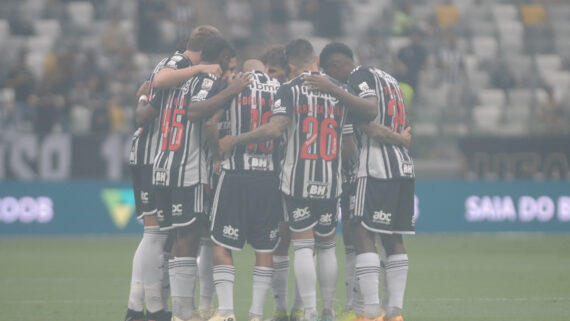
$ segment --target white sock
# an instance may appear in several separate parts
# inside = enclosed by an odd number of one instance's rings
[[[317,272],[323,303],[322,307],[325,314],[328,315],[333,316],[336,291],[336,287],[338,275],[338,264],[336,254],[336,240],[316,243]]]
[[[249,311],[249,315],[250,319],[254,317],[262,318],[263,313],[263,309],[268,290],[270,289],[273,272],[273,268],[256,266],[253,273],[253,280],[252,303]]]
[[[172,306],[173,315],[183,320],[191,318],[195,308],[194,304],[195,288],[197,273],[197,263],[195,257],[177,257],[174,259],[169,261],[170,283],[171,288]]]
[[[355,314],[360,315],[365,312],[364,311],[364,301],[362,296],[362,292],[361,292],[359,283],[355,274],[355,290],[353,302],[352,307],[355,313]]]
[[[143,243],[142,239],[138,246],[134,254],[132,265],[132,272],[130,289],[128,303],[128,309],[139,312],[144,312],[144,286],[142,280],[142,261],[144,249],[143,248]],[[143,238],[144,240],[144,233]]]
[[[349,309],[353,307],[354,295],[356,290],[355,287],[355,282],[356,278],[355,269],[356,256],[354,246],[348,244],[345,248],[346,259],[345,262],[345,278],[346,294],[346,298],[345,309]]]
[[[388,317],[391,317],[401,313],[403,306],[404,295],[406,284],[408,268],[408,258],[407,254],[396,254],[388,257],[386,268],[387,282],[388,290],[390,294],[388,306],[386,311]]]
[[[390,294],[388,289],[387,282],[386,268],[387,258],[386,250],[385,250],[379,237],[378,242],[381,262],[380,267],[380,277],[382,290],[381,303],[381,308],[385,311],[387,311]]]
[[[200,251],[199,271],[200,285],[200,300],[199,305],[200,309],[213,307],[213,295],[215,290],[214,286],[213,275],[213,249],[212,242],[210,238],[201,238]]]
[[[316,274],[315,265],[313,257],[314,239],[299,239],[297,240],[292,240],[295,258],[294,259],[294,272],[299,292],[305,312],[305,319],[313,319],[317,317],[316,304]]]
[[[379,297],[378,293],[379,281],[378,279],[379,275],[380,260],[378,254],[367,252],[356,256],[356,272],[362,296],[364,300],[364,312],[368,318],[373,318],[380,314],[381,310],[379,302]]]
[[[298,310],[303,309],[303,303],[301,297],[299,293],[299,289],[297,285],[297,281],[295,278],[294,286],[293,299],[293,303],[291,309],[294,310]]]
[[[162,305],[165,307],[165,311],[170,311],[170,292],[171,294],[170,283],[169,270],[168,265],[169,267],[169,261],[170,253],[168,252],[163,252],[163,265],[162,294]]]
[[[142,275],[145,294],[145,299],[147,311],[151,313],[166,309],[166,305],[163,304],[163,286],[164,270],[168,270],[164,265],[164,246],[168,237],[168,232],[160,231],[159,226],[151,226],[145,227],[141,245],[143,249],[141,262],[142,264]]]
[[[213,277],[217,295],[219,303],[218,310],[222,315],[227,315],[233,313],[234,309],[233,298],[233,290],[235,278],[235,267],[231,265],[215,265],[213,268]]]
[[[288,303],[287,302],[288,288],[289,266],[289,256],[273,256],[273,266],[274,270],[272,278],[272,284],[273,294],[275,305],[275,310],[287,310]]]

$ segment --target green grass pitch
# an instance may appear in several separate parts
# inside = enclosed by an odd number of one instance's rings
[[[549,235],[535,234],[478,234],[474,235],[420,235],[406,238],[406,243],[410,258],[410,266],[404,311],[406,321],[474,320],[479,321],[570,320],[570,234]],[[98,237],[0,237],[0,320],[27,321],[123,320],[127,302],[132,257],[139,237]],[[235,290],[237,320],[246,320],[251,298],[251,275],[253,267],[253,253],[248,249],[235,255],[237,271]],[[342,243],[339,238],[338,255],[340,277],[344,274],[344,255]],[[337,307],[342,306],[346,294],[342,280],[337,289]],[[272,300],[269,296],[264,315],[269,316],[272,310]]]

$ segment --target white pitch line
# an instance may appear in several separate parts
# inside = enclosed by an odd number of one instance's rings
[[[516,298],[509,298],[503,297],[501,298],[414,298],[406,299],[407,302],[535,302],[558,301],[570,301],[570,297],[562,297],[526,298],[522,297]],[[94,299],[62,299],[40,300],[21,300],[9,299],[2,302],[12,304],[40,304],[59,303],[63,304],[78,303],[97,304],[120,303],[124,303],[124,300]],[[248,301],[248,299],[242,299],[236,298],[238,303]]]

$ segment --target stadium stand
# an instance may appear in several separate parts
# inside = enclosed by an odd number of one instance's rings
[[[563,133],[569,133],[570,96],[570,3],[566,1],[468,0],[451,0],[383,1],[361,0],[357,1],[341,1],[337,10],[342,10],[343,28],[334,40],[346,42],[361,56],[360,63],[377,65],[395,74],[398,51],[408,44],[409,26],[422,31],[422,43],[428,51],[428,59],[420,72],[418,86],[408,107],[415,134],[420,137],[423,148],[412,148],[416,160],[433,160],[434,155],[429,148],[442,148],[439,141],[448,139],[452,142],[463,136],[485,134],[510,135],[549,134],[549,127],[544,125],[541,106],[554,99],[564,120]],[[66,107],[51,129],[87,133],[97,126],[84,118],[104,114],[110,120],[109,101],[116,97],[125,116],[122,126],[112,126],[107,129],[129,134],[133,127],[132,110],[134,102],[131,96],[156,62],[174,48],[175,36],[186,28],[210,21],[228,34],[228,24],[222,7],[234,0],[205,2],[189,0],[177,2],[178,9],[166,0],[84,0],[6,0],[0,2],[0,77],[1,104],[0,123],[3,130],[34,131],[34,115],[16,116],[19,108],[7,108],[16,104],[9,78],[11,67],[26,48],[26,64],[35,79],[29,100],[18,102],[35,110],[33,104],[40,88],[47,88],[63,99]],[[240,60],[253,56],[267,45],[300,37],[310,39],[318,49],[331,40],[318,35],[318,28],[309,21],[310,14],[296,9],[305,6],[316,8],[327,1],[284,1],[286,13],[278,23],[262,19],[243,26],[252,35],[238,50]],[[449,70],[439,57],[450,33],[454,35],[461,78],[451,90],[443,79]],[[273,4],[258,0],[247,0],[256,14],[270,17]],[[163,42],[151,49],[141,45],[141,32],[155,32]],[[180,25],[168,16],[184,8],[193,20]],[[509,86],[497,81],[497,65],[513,75]],[[140,26],[140,17],[146,14],[146,9],[161,12]],[[455,144],[449,144],[441,155],[457,154]]]

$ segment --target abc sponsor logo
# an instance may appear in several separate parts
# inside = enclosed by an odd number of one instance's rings
[[[274,228],[276,229],[271,230],[269,234],[270,241],[271,239],[272,241],[277,239],[279,235],[278,230],[278,228]]]
[[[372,219],[374,223],[377,223],[389,225],[391,223],[391,219],[392,213],[387,213],[383,211],[375,211]]]
[[[239,236],[239,229],[237,228],[235,228],[230,225],[227,225],[223,227],[223,231],[222,232],[224,237],[227,238],[234,240],[237,240]]]
[[[183,214],[183,208],[182,204],[172,204],[172,215],[175,216],[179,216]]]
[[[308,207],[303,207],[305,208],[298,208],[293,211],[293,220],[296,221],[300,221],[306,219],[310,217],[310,211]]]
[[[328,213],[321,215],[319,219],[319,223],[322,225],[331,225],[332,223],[332,215],[334,214]]]
[[[562,196],[556,199],[546,196],[533,197],[531,196],[522,196],[517,199],[507,196],[477,196],[473,195],[468,197],[465,201],[465,217],[468,222],[481,222],[486,221],[495,222],[508,221],[513,222],[517,221],[522,222],[531,222],[535,221],[542,222],[548,222],[554,220],[561,222],[566,222],[570,221],[570,196]]]
[[[25,196],[20,198],[12,197],[8,197],[0,198],[0,222],[7,223],[7,224],[14,223],[18,221],[25,224],[32,223],[48,223],[52,221],[54,214],[52,198],[46,197],[33,197]]]

